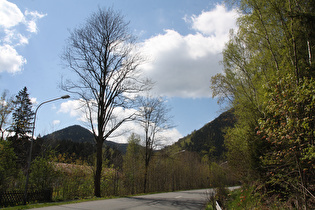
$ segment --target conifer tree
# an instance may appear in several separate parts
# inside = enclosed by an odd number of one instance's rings
[[[13,117],[12,130],[15,134],[15,136],[20,137],[26,137],[32,130],[32,125],[34,117],[34,112],[32,109],[32,104],[26,87],[24,87],[18,94],[13,102],[14,106],[14,109],[12,117]]]
[[[12,115],[13,121],[10,130],[10,132],[14,133],[14,136],[9,137],[8,140],[10,141],[15,153],[16,157],[17,165],[22,168],[26,166],[26,162],[30,144],[29,137],[30,139],[30,134],[32,130],[34,115],[32,108],[32,104],[25,86],[16,96],[12,103],[14,107]]]

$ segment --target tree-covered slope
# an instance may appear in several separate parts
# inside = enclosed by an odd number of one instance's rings
[[[180,150],[184,150],[197,152],[202,156],[206,154],[212,157],[217,159],[221,159],[223,154],[226,150],[224,146],[224,132],[228,127],[232,127],[235,124],[236,120],[232,110],[230,110],[223,113],[218,117],[212,121],[208,123],[198,130],[193,131],[192,133],[185,137],[184,137],[174,144],[174,147],[179,147]]]
[[[74,142],[81,143],[85,142],[94,143],[93,136],[93,135],[89,130],[78,125],[73,125],[60,130],[54,132],[45,136],[43,136],[43,139],[56,140],[69,140]]]

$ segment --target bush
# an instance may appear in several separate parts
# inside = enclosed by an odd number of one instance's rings
[[[16,156],[14,152],[14,149],[11,147],[10,142],[4,141],[5,140],[0,140],[0,191],[4,191],[9,190],[13,187],[14,183],[18,176],[19,172],[15,160],[16,160]]]
[[[49,158],[39,157],[36,158],[36,159],[32,161],[31,165],[30,174],[29,188],[33,190],[41,190],[48,189],[52,188],[55,181],[58,175],[58,174],[55,170],[53,165]]]

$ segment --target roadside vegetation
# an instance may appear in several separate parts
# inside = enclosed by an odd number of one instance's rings
[[[228,104],[228,108],[233,108],[237,119],[235,126],[227,130],[224,141],[227,148],[227,161],[235,176],[241,181],[243,186],[251,186],[248,188],[244,187],[241,193],[236,191],[230,195],[236,199],[230,204],[237,209],[245,209],[261,208],[272,209],[276,208],[285,209],[315,209],[315,148],[314,144],[315,134],[315,96],[314,41],[315,36],[314,32],[315,20],[314,1],[302,0],[245,0],[235,1],[231,0],[229,5],[239,7],[238,31],[231,31],[230,39],[223,52],[224,73],[215,75],[211,80],[211,86],[214,97],[218,97],[219,101]]]

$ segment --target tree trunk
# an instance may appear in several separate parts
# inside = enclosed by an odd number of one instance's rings
[[[94,195],[97,197],[101,197],[101,191],[100,187],[101,183],[102,165],[102,155],[103,157],[102,151],[103,141],[99,139],[97,141],[96,147],[97,145],[96,152],[97,150],[96,159],[96,170],[94,178]]]
[[[148,169],[147,164],[145,167],[144,181],[143,192],[144,193],[146,193],[147,183]]]

